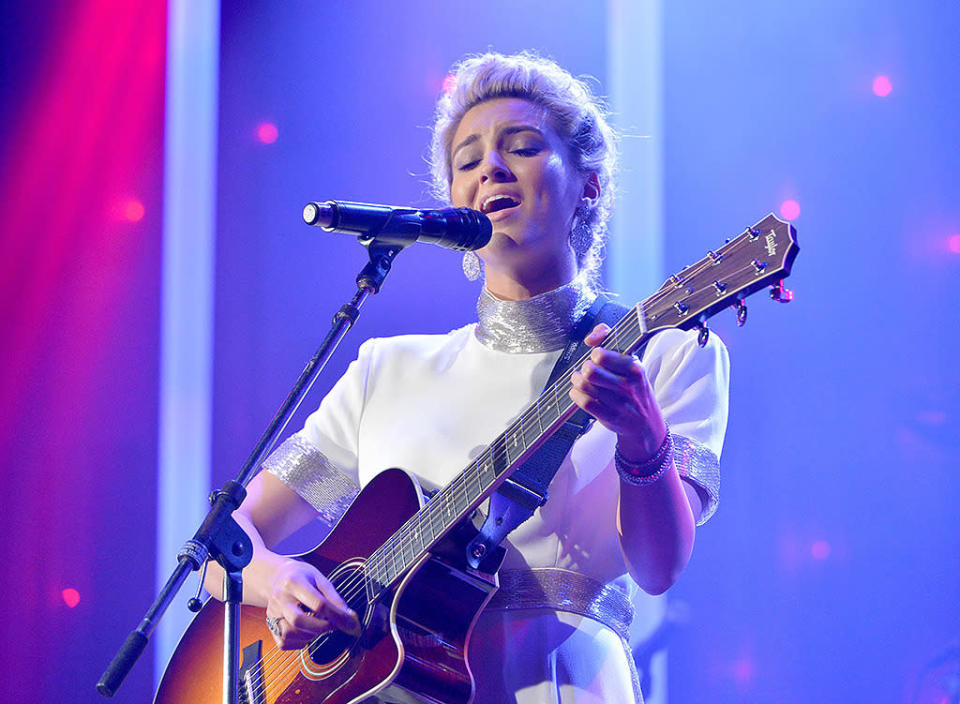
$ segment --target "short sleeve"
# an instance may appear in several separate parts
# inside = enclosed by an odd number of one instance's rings
[[[338,521],[359,491],[358,468],[358,445],[359,429],[366,397],[375,340],[370,340],[361,345],[358,356],[321,402],[317,410],[308,417],[303,429],[284,441],[263,463],[263,468],[275,475],[315,508],[323,520],[332,525]]]
[[[718,503],[720,482],[719,461],[728,418],[729,360],[726,349],[716,334],[711,334],[705,347],[699,347],[697,332],[669,329],[656,334],[647,345],[642,360],[665,420],[669,426],[674,440],[674,460],[681,477],[696,487],[702,502],[702,510],[696,524],[701,525],[715,512]]]

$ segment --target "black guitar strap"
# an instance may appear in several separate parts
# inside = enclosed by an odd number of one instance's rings
[[[514,529],[533,515],[534,511],[545,503],[548,497],[548,487],[574,442],[589,429],[594,419],[582,409],[578,409],[564,424],[491,495],[489,512],[478,534],[467,546],[467,561],[473,568],[477,568],[487,554],[494,548]],[[571,365],[587,353],[589,347],[583,340],[596,324],[604,323],[612,327],[630,310],[601,294],[574,327],[567,345],[555,364],[544,389],[548,388],[563,375],[572,373]]]

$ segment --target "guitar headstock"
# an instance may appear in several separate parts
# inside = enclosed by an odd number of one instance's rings
[[[799,250],[794,228],[771,213],[740,235],[730,240],[716,251],[712,251],[697,263],[670,277],[655,294],[640,304],[640,313],[644,320],[648,331],[670,327],[685,329],[701,327],[705,320],[731,304],[737,308],[738,323],[742,325],[746,318],[746,308],[742,300],[762,288],[772,285],[771,297],[782,302],[792,300],[792,293],[782,287],[779,283],[790,274],[792,264]],[[704,331],[701,335],[701,344],[705,344],[706,336]]]

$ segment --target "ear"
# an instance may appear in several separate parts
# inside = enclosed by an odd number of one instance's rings
[[[591,172],[588,176],[584,184],[581,196],[584,206],[593,207],[597,204],[601,194],[601,189],[598,176],[595,172]]]

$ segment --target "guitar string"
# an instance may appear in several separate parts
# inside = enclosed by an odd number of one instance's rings
[[[292,672],[294,666],[300,659],[299,653],[296,658],[283,658],[282,654],[284,651],[274,648],[274,653],[272,653],[261,661],[261,671],[264,674],[258,679],[262,679],[266,676],[275,676],[282,677]],[[613,328],[607,338],[606,343],[615,348],[619,348],[619,339],[624,333],[628,334],[632,330],[638,330],[639,327],[635,321],[631,320],[630,325],[626,326],[629,330],[625,330],[619,324]],[[362,575],[360,580],[349,580],[339,589],[344,591],[345,602],[346,600],[349,604],[358,593],[355,588],[359,586],[359,582],[363,580]],[[558,384],[554,384],[551,390],[554,397],[554,405],[559,406],[556,397],[561,390]],[[522,421],[513,423],[508,427],[507,431],[514,430],[519,426],[522,434]],[[329,636],[329,634],[323,634],[308,645],[308,649],[319,643],[324,636]],[[278,664],[282,667],[281,673],[271,672],[271,670],[275,671]],[[367,562],[367,568],[376,564],[375,560]],[[432,525],[436,516],[430,516],[428,520]],[[580,359],[580,365],[586,360],[587,354]],[[634,318],[628,312],[623,318]],[[277,659],[286,660],[286,663],[277,663]],[[348,593],[346,589],[350,589],[352,593]],[[355,608],[360,605],[350,605]],[[474,478],[480,480],[479,475]],[[432,513],[437,513],[436,509]],[[566,387],[566,383],[562,386]],[[490,453],[492,457],[494,453]],[[558,413],[558,416],[563,414]],[[258,685],[262,683],[255,683]]]
[[[543,414],[538,410],[541,406],[541,399],[548,395],[544,393],[535,404],[536,408],[532,408],[523,414],[507,428],[507,430],[492,443],[491,446],[500,445],[506,446],[502,439],[515,432],[519,429],[521,435],[524,435],[523,426],[531,422],[531,420],[536,420],[542,431],[542,424],[540,421]],[[462,474],[465,480],[475,480],[480,484],[479,470],[491,458],[495,462],[501,459],[506,454],[509,460],[509,452],[505,450],[493,454],[488,458],[481,456],[473,466],[469,466]],[[746,243],[755,241],[757,239],[749,240],[749,232],[744,234],[727,244],[725,248],[721,248],[720,252],[725,256],[734,253]],[[690,267],[685,271],[687,278],[692,277],[697,275],[706,269],[714,266],[718,263],[712,259],[705,259],[695,265]],[[656,294],[644,302],[646,307],[650,307],[666,296],[675,294],[675,290],[671,289],[667,289]],[[367,565],[380,567],[383,560],[378,559],[380,555],[374,554]],[[556,405],[556,396],[560,389],[552,389],[554,398],[554,402]],[[708,290],[708,286],[700,290],[688,295],[695,295],[703,290]],[[392,536],[393,543],[391,547],[395,547],[396,536]],[[424,522],[422,518],[418,518],[416,522],[421,524]],[[409,546],[401,542],[400,549],[407,547]],[[441,499],[437,505],[444,505],[441,497],[436,497]],[[474,469],[474,475],[468,474],[470,469]],[[749,268],[749,266],[741,269],[737,272],[742,271]],[[585,358],[580,360],[581,365]],[[414,554],[419,551],[413,550]]]
[[[620,337],[625,336],[631,337],[639,328],[633,315],[628,312],[620,322],[613,328],[605,341],[609,346],[615,349],[621,349],[618,343]],[[535,404],[508,427],[507,431],[497,438],[498,441],[510,433],[519,431],[520,435],[523,436],[523,430],[524,416],[529,423],[531,415],[537,422],[542,431],[542,424],[539,418],[544,414],[540,411],[542,395]],[[354,597],[359,595],[355,588],[362,584],[365,586],[369,579],[362,574],[363,570],[357,570],[357,576],[353,577],[342,585],[340,589],[347,595],[345,601],[351,602]],[[471,479],[467,471],[473,468],[477,468],[478,462],[475,462],[457,477],[455,481],[451,483],[450,488],[461,488],[455,486]],[[402,535],[399,539],[400,543],[400,554],[401,560],[405,560],[403,550],[404,547],[410,547],[412,555],[416,558],[422,550],[422,545],[419,551],[408,540],[405,545]],[[387,554],[391,560],[395,560],[397,550],[398,534],[403,532],[402,530],[394,534],[388,542],[390,543],[393,555]],[[554,404],[559,407],[558,400],[556,397],[559,392],[566,389],[567,383],[561,384],[555,384],[551,390],[554,397]],[[366,566],[368,570],[372,567],[379,568],[381,560],[377,560],[377,554],[382,548],[372,555]],[[435,519],[439,517],[436,510],[424,512],[434,515],[429,515],[427,519],[431,526],[431,528],[435,527]],[[478,482],[478,486],[482,486],[481,477],[477,474],[471,478]],[[509,462],[509,452],[505,450],[500,454],[500,458],[506,457]],[[318,642],[325,634],[321,634],[309,647],[318,644]],[[734,272],[736,274],[749,269],[749,265]],[[490,452],[491,459],[499,459],[494,452]],[[628,320],[629,324],[625,326],[621,325],[624,319]],[[587,355],[584,355],[579,362],[581,364],[586,360]],[[459,513],[455,505],[452,513]],[[396,570],[398,576],[405,570]],[[707,266],[713,266],[713,262],[708,262]],[[423,523],[423,519],[418,519],[418,522]],[[558,417],[564,414],[559,412]],[[449,492],[455,495],[455,491]],[[264,661],[264,664],[271,664]],[[350,593],[346,593],[349,588]],[[289,663],[288,667],[283,669],[289,669]],[[633,312],[637,312],[635,308]],[[300,660],[297,656],[296,660]],[[569,410],[570,404],[567,407]]]
[[[620,337],[625,336],[632,336],[639,328],[633,315],[628,312],[620,322],[612,329],[605,342],[611,347],[615,349],[620,349],[618,342]],[[523,414],[515,421],[508,426],[508,428],[491,446],[495,444],[502,444],[506,447],[505,443],[496,443],[505,437],[511,432],[519,432],[522,437],[523,433],[523,426],[525,416],[527,421],[536,420],[542,432],[542,424],[539,418],[544,414],[540,411],[542,397],[548,394],[543,394],[531,408]],[[357,570],[357,576],[353,577],[342,585],[340,589],[347,595],[345,601],[351,602],[355,596],[359,596],[355,588],[363,584],[365,587],[369,580],[362,574],[363,570]],[[478,486],[482,486],[482,479],[478,473],[471,477],[468,472],[472,468],[478,471],[480,462],[475,461],[450,484],[448,489],[458,489],[457,485],[470,481],[471,478],[477,482]],[[366,569],[385,567],[387,566],[383,559],[378,559],[378,554],[386,544],[373,553],[365,565]],[[420,551],[408,541],[405,544],[402,535],[400,538],[400,554],[401,560],[404,560],[403,547],[409,547],[414,558],[419,557],[419,553],[422,552],[422,544]],[[715,265],[716,264],[712,261],[704,261],[686,269],[688,276],[692,273],[698,273],[704,269]],[[390,540],[388,541],[393,549],[387,553],[388,558],[395,562],[398,541],[397,534],[404,532],[400,530],[392,536]],[[557,394],[566,389],[567,384],[562,384],[563,389],[559,388],[559,382],[555,383],[553,388],[549,390],[554,398],[554,404],[559,408]],[[427,514],[427,520],[431,528],[435,528],[435,519],[440,517],[437,510],[431,510],[423,512]],[[509,461],[509,452],[505,450],[500,453],[489,452],[490,458],[495,461],[504,457]],[[673,291],[669,290],[662,292],[660,296],[653,296],[644,303],[648,304],[657,298],[667,293],[673,293]],[[738,274],[749,269],[751,265],[746,265],[733,273]],[[323,636],[329,634],[323,634],[307,647],[313,647]],[[621,323],[625,319],[629,321],[629,325],[621,327]],[[585,361],[588,355],[584,355],[579,362],[580,365]],[[452,513],[460,513],[454,505]],[[730,244],[740,245],[740,242],[731,242]],[[399,576],[404,570],[396,570]],[[423,523],[422,516],[417,521]],[[695,291],[694,294],[687,295],[694,295],[701,291]],[[632,312],[638,312],[635,307]],[[449,492],[455,495],[455,491]],[[559,412],[558,417],[563,414]],[[739,245],[734,248],[739,249]],[[349,588],[350,593],[346,593]],[[268,664],[264,660],[264,664]]]
[[[543,415],[541,410],[542,406],[542,399],[549,394],[544,393],[537,401],[531,409],[525,412],[510,425],[505,432],[490,445],[496,449],[488,458],[482,456],[474,463],[465,470],[449,488],[454,489],[460,488],[456,485],[464,483],[462,481],[477,481],[479,486],[483,485],[479,474],[481,467],[488,463],[491,459],[496,462],[506,456],[509,460],[509,453],[508,446],[505,439],[512,433],[515,437],[518,430],[520,435],[524,437],[524,425],[529,424],[535,419],[542,432],[543,424],[540,422]],[[686,271],[688,276],[693,276],[700,273],[705,269],[715,265],[714,260],[707,260],[690,267]],[[739,249],[749,236],[746,232],[742,237],[728,243],[727,250],[724,255]],[[379,554],[375,553],[368,562],[368,566],[378,568],[382,566],[386,566],[385,561]],[[672,294],[675,292],[669,289],[650,298],[646,303],[647,305],[668,294]],[[443,502],[444,497],[436,497],[437,506],[443,506],[450,510],[449,502]],[[557,397],[561,389],[553,388],[551,394],[554,398],[554,404],[558,405]],[[418,523],[422,525],[425,522],[422,516],[418,516],[415,523],[411,522],[411,528]],[[409,544],[402,542],[402,536],[400,546],[402,558],[402,550],[407,547],[411,547]],[[389,559],[393,560],[396,550],[390,550],[388,554]],[[392,540],[391,547],[396,547],[397,535],[393,535]],[[432,514],[426,517],[430,520],[431,528],[436,514]],[[749,269],[749,265],[734,272],[736,274]],[[709,290],[707,286],[705,288],[688,295],[695,295],[705,290]],[[417,554],[418,550],[412,547],[412,554]],[[498,450],[499,445],[505,448],[502,452]],[[625,330],[621,332],[628,333],[633,332],[633,329],[629,331]],[[580,359],[580,365],[584,361],[585,357]],[[516,440],[512,445],[516,448]],[[633,323],[632,315],[629,322]],[[468,470],[474,470],[472,475]],[[456,506],[452,509],[456,512]],[[613,338],[617,334],[613,333]],[[397,532],[402,534],[402,530]],[[450,493],[455,494],[452,490]],[[569,389],[562,389],[564,391]],[[404,528],[409,527],[405,525]]]
[[[734,254],[745,245],[756,242],[757,237],[750,238],[751,234],[748,230],[719,249],[718,254],[722,255],[719,259],[705,258],[682,272],[685,276],[681,281],[687,280],[698,275],[707,269],[715,266],[726,257]],[[519,426],[520,435],[523,435],[523,426],[535,419],[542,432],[541,418],[543,414],[539,409],[541,405],[540,400],[548,394],[542,394],[533,408],[524,413],[508,427],[506,431],[490,445],[502,445],[506,448],[506,442],[501,440],[517,430]],[[482,454],[475,463],[467,468],[458,479],[478,481],[478,486],[482,485],[481,478],[479,474],[481,467],[491,458],[495,462],[501,459],[505,455],[509,458],[509,453],[505,448],[503,452],[493,453],[490,458],[484,458]],[[671,287],[655,294],[644,302],[644,308],[653,307],[665,297],[675,295],[676,290]],[[369,566],[381,567],[384,561],[376,552],[368,562]],[[555,405],[557,402],[557,393],[561,390],[552,388]],[[397,536],[393,535],[391,539],[391,547],[396,547]],[[686,296],[696,295],[709,288],[705,286],[704,288]],[[403,548],[412,547],[401,541],[401,557]],[[449,507],[444,503],[442,498],[436,504],[445,506],[449,511]],[[391,560],[396,550],[392,550],[387,552]],[[421,516],[416,522],[423,525],[424,521]],[[435,516],[431,515],[429,518],[432,525]],[[748,269],[748,265],[734,273]],[[411,550],[414,555],[418,552],[415,548]],[[475,470],[473,474],[468,473],[471,469]],[[630,323],[634,322],[630,315]],[[581,365],[585,358],[580,360]]]
[[[559,399],[557,395],[562,391],[568,391],[569,379],[561,379],[554,383],[550,389],[539,397],[533,405],[512,423],[508,427],[491,445],[502,444],[505,449],[498,455],[488,448],[486,452],[494,462],[505,457],[509,463],[509,452],[506,448],[505,442],[499,442],[511,433],[519,432],[522,438],[524,419],[528,422],[535,419],[542,432],[541,413],[541,401],[548,393],[553,396],[553,403],[559,410]],[[620,337],[631,336],[641,329],[635,316],[630,313],[640,313],[635,305],[612,329],[605,341],[611,348],[620,349],[619,343]],[[365,569],[387,567],[384,558],[388,557],[395,565],[398,537],[403,531],[403,527],[389,539],[392,550],[385,553],[383,558],[378,554],[386,547],[386,543],[375,551],[364,565]],[[364,569],[359,569],[357,573],[340,587],[347,596],[343,599],[349,603],[359,594],[357,587],[361,586],[366,587],[369,583],[369,579],[363,574]],[[476,458],[442,493],[454,496],[450,501],[456,501],[456,492],[464,482],[470,481],[469,470],[474,469],[479,472],[480,458]],[[738,250],[747,242],[755,242],[756,238],[750,240],[747,232],[732,241],[721,251],[725,256]],[[705,269],[715,266],[719,262],[707,258],[685,270],[687,279],[700,273]],[[655,294],[642,303],[644,307],[648,307],[669,294],[674,294],[675,290],[669,288]],[[423,512],[431,528],[435,528],[435,519],[440,517],[437,510],[428,505]],[[415,560],[419,557],[423,547],[419,550],[408,541],[406,545],[403,544],[404,539],[401,534],[400,541],[400,554],[401,560],[405,559],[402,552],[404,547],[410,547]],[[262,658],[259,664],[265,667],[275,664],[276,657]],[[319,640],[329,634],[320,634],[307,648],[317,645]],[[751,265],[747,265],[735,271],[734,275],[749,270]],[[577,366],[582,365],[589,355],[589,351],[578,361]],[[424,521],[419,512],[408,523],[417,517],[417,522],[422,524]],[[472,478],[478,482],[478,486],[482,486],[482,478],[477,474]],[[705,287],[686,296],[692,296],[709,289]],[[567,404],[567,408],[562,412],[558,412],[558,418],[564,414],[573,404]],[[394,578],[403,572],[410,565],[406,565],[403,569],[398,570]],[[447,508],[454,513],[460,513],[455,506]],[[620,327],[624,320],[629,321],[626,326]],[[278,656],[282,656],[283,651],[276,649]],[[444,502],[442,498],[438,504],[430,503],[435,506]],[[284,670],[289,670],[289,664]],[[293,660],[300,660],[299,656]]]

